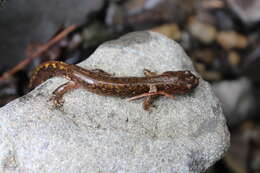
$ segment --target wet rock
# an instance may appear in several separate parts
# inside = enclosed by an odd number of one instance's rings
[[[235,13],[241,18],[244,23],[250,25],[254,24],[259,21],[260,21],[260,10],[259,12],[260,5],[260,1],[258,0],[246,0],[248,1],[242,0],[227,0],[228,4]]]
[[[64,96],[65,103],[62,108],[56,110],[50,100],[53,90],[67,80],[62,78],[54,78],[47,81],[28,94],[8,104],[0,109],[0,157],[1,171],[28,172],[36,172],[40,170],[44,172],[166,172],[200,172],[204,171],[222,157],[229,145],[229,134],[219,101],[214,94],[209,84],[200,78],[200,84],[192,93],[171,99],[162,97],[155,102],[156,107],[149,112],[142,109],[141,100],[129,102],[124,99],[97,95],[82,89],[78,89]],[[102,45],[85,61],[78,65],[87,68],[100,68],[110,73],[114,73],[118,76],[143,76],[142,72],[144,68],[161,73],[168,70],[190,70],[195,74],[199,76],[194,69],[192,63],[181,47],[175,42],[158,33],[148,32],[136,32],[124,36],[117,40],[111,41]]]
[[[234,31],[222,31],[217,34],[217,41],[223,48],[228,49],[237,48],[242,49],[247,47],[248,43],[248,41],[246,37],[245,36],[238,33]]]

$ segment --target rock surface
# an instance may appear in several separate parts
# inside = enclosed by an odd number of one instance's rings
[[[28,94],[8,104],[0,109],[0,148],[1,172],[60,172],[165,172],[200,172],[205,170],[220,159],[229,146],[229,134],[220,104],[208,83],[200,79],[200,83],[193,93],[172,99],[161,97],[155,102],[156,107],[149,112],[142,110],[141,100],[130,102],[123,99],[96,95],[81,89],[76,90],[65,95],[65,105],[60,109],[55,109],[49,100],[52,92],[55,88],[67,80],[61,78],[53,78],[44,83]],[[100,46],[91,57],[79,65],[88,68],[99,68],[119,76],[143,76],[142,71],[144,67],[159,72],[170,70],[180,70],[187,69],[198,75],[194,70],[192,63],[178,44],[162,35],[150,32],[137,32],[126,35],[117,40],[108,42]]]

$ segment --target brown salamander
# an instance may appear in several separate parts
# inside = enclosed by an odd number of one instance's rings
[[[30,84],[30,88],[33,89],[44,81],[52,77],[59,76],[69,79],[69,81],[62,85],[57,88],[53,93],[53,99],[55,106],[62,106],[63,102],[62,98],[65,93],[77,88],[82,87],[86,89],[91,92],[101,95],[114,96],[122,97],[123,98],[128,97],[132,100],[137,99],[142,97],[146,97],[146,98],[143,104],[144,109],[146,110],[152,105],[152,101],[159,95],[163,95],[169,97],[174,98],[174,95],[180,95],[190,93],[199,83],[199,78],[194,75],[188,70],[182,71],[168,71],[158,75],[157,74],[146,69],[144,71],[145,77],[116,77],[109,74],[99,69],[92,70],[88,70],[78,66],[74,65],[67,64],[63,62],[55,61],[50,61],[39,65],[33,73],[31,79]]]

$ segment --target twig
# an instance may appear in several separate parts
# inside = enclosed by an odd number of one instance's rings
[[[76,29],[76,26],[69,26],[69,27],[65,29],[57,35],[44,45],[39,47],[36,51],[22,61],[14,67],[8,71],[6,72],[1,76],[0,77],[0,81],[5,79],[9,77],[18,71],[22,69],[27,65],[34,59],[37,57],[38,57],[45,52],[50,48],[53,46],[65,37],[70,33]]]

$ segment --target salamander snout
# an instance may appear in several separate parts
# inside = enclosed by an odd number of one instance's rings
[[[198,86],[199,82],[199,78],[197,77],[189,71],[187,70],[185,71],[184,72],[182,78],[185,82],[185,84],[188,89],[192,89]]]

